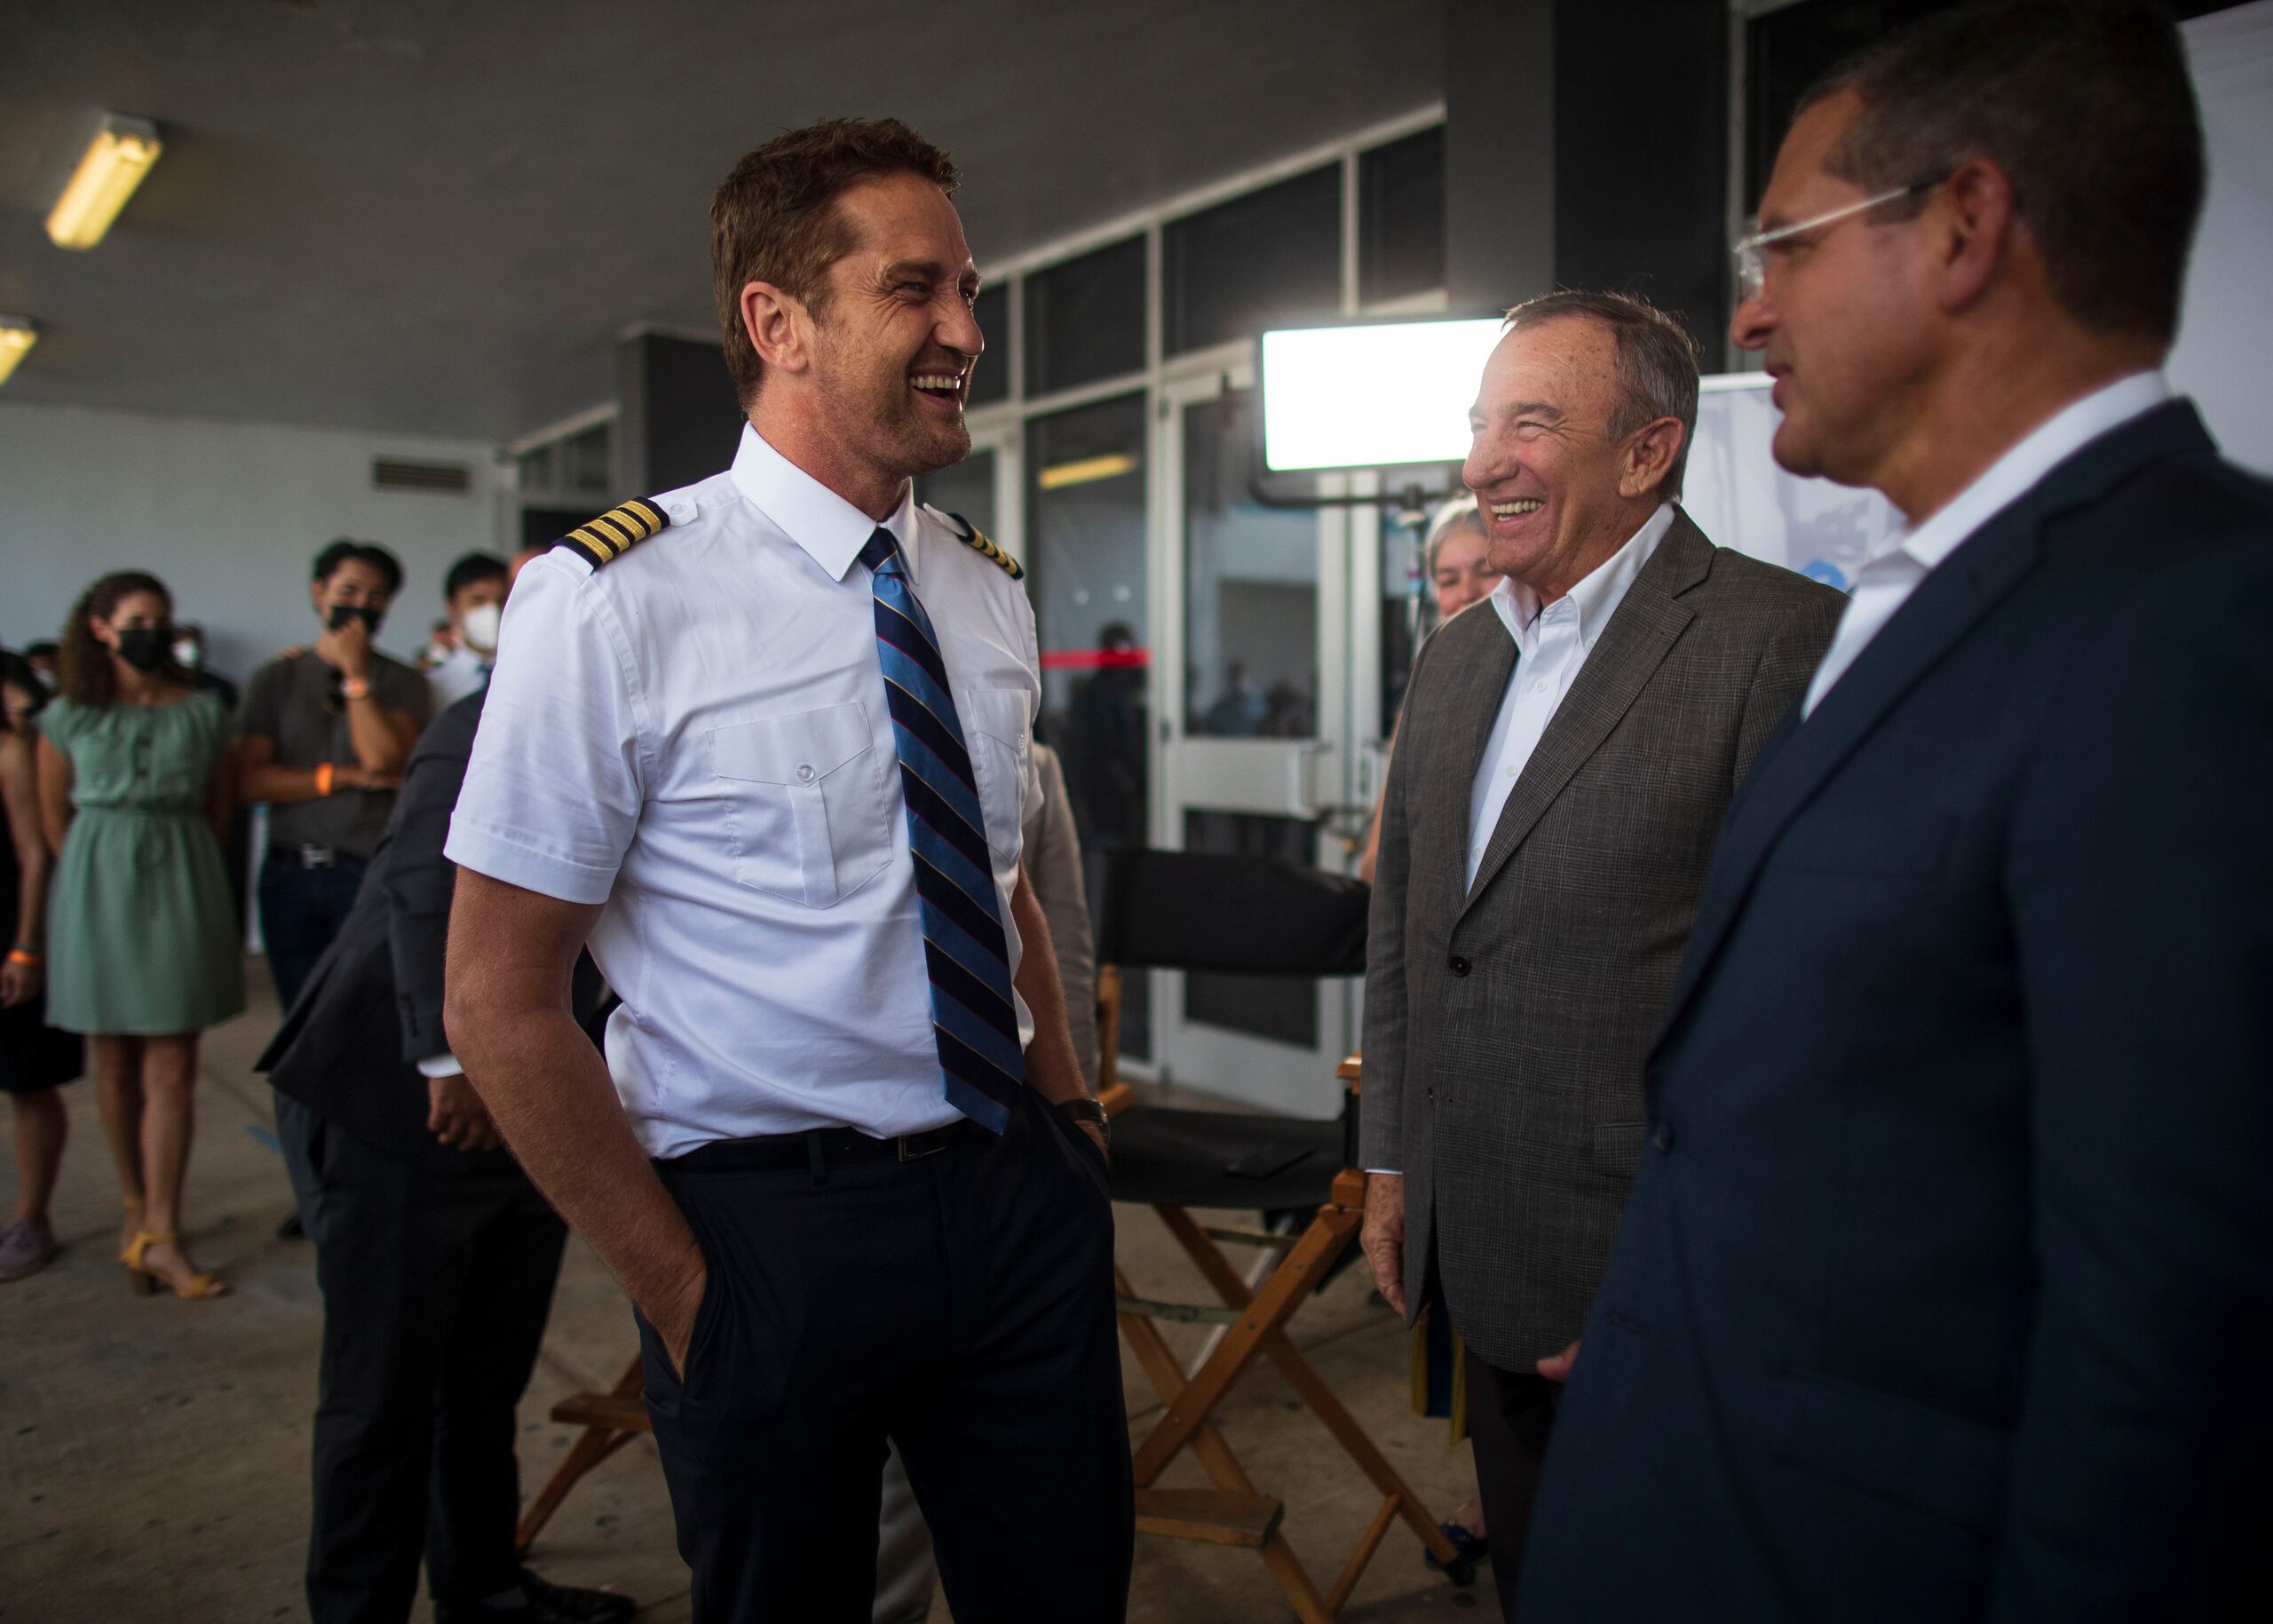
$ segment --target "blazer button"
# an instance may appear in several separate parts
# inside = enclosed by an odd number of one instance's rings
[[[1456,977],[1465,977],[1470,972],[1470,963],[1462,956],[1453,955],[1448,961],[1448,968],[1451,973]]]
[[[1661,1153],[1668,1153],[1674,1142],[1674,1134],[1669,1123],[1662,1121],[1657,1126],[1651,1140],[1655,1146]]]

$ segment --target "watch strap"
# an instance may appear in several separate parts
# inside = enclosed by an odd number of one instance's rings
[[[1056,1108],[1060,1113],[1075,1121],[1092,1123],[1109,1135],[1111,1128],[1110,1118],[1100,1102],[1091,1097],[1081,1097],[1056,1103]]]

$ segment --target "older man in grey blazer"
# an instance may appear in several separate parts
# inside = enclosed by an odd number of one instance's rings
[[[1410,1316],[1438,1293],[1469,1351],[1470,1426],[1502,1603],[1509,1606],[1562,1367],[1608,1258],[1644,1135],[1642,1066],[1674,981],[1719,823],[1754,753],[1802,694],[1835,628],[1844,599],[1803,577],[1714,546],[1675,505],[1697,409],[1697,347],[1683,328],[1643,300],[1620,295],[1563,292],[1517,305],[1483,376],[1463,479],[1477,496],[1501,585],[1429,640],[1410,684],[1387,790],[1371,923],[1365,1042],[1363,1154],[1370,1176],[1363,1242],[1380,1289]]]

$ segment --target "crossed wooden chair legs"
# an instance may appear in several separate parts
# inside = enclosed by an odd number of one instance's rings
[[[1134,1453],[1137,1529],[1141,1533],[1255,1549],[1303,1624],[1333,1624],[1392,1525],[1400,1517],[1458,1583],[1474,1577],[1428,1510],[1329,1386],[1287,1337],[1285,1327],[1331,1265],[1355,1240],[1362,1219],[1364,1175],[1346,1170],[1335,1178],[1331,1198],[1298,1237],[1203,1228],[1184,1207],[1159,1206],[1153,1208],[1224,1306],[1199,1313],[1136,1298],[1117,1268],[1121,1329],[1163,1404],[1163,1414]],[[1257,1492],[1213,1419],[1215,1410],[1257,1358],[1267,1359],[1385,1498],[1330,1588],[1322,1595],[1282,1533],[1282,1502]],[[1188,1379],[1154,1323],[1160,1318],[1213,1319],[1227,1326],[1226,1334]],[[1257,1289],[1250,1289],[1216,1242],[1284,1248],[1281,1261]],[[1187,1447],[1214,1485],[1213,1490],[1162,1490],[1154,1486],[1168,1465]]]
[[[642,1397],[643,1372],[641,1358],[636,1353],[616,1384],[609,1391],[576,1394],[553,1406],[553,1421],[584,1426],[558,1468],[525,1511],[517,1528],[517,1550],[525,1558],[537,1536],[580,1478],[636,1438],[651,1431],[650,1420]]]

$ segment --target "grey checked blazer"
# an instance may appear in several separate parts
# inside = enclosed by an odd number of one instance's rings
[[[1426,1301],[1431,1257],[1464,1342],[1487,1363],[1518,1373],[1575,1339],[1607,1261],[1643,1139],[1643,1066],[1669,997],[1723,812],[1754,754],[1802,693],[1833,635],[1845,599],[1831,588],[1715,546],[1680,514],[1600,635],[1506,803],[1470,891],[1462,893],[1472,783],[1517,658],[1512,638],[1489,604],[1457,614],[1425,645],[1406,697],[1388,781],[1369,933],[1361,1146],[1364,1166],[1405,1174],[1406,1300],[1414,1312]]]

